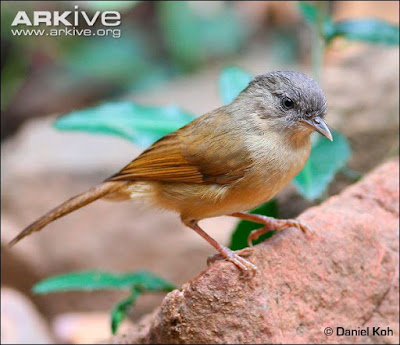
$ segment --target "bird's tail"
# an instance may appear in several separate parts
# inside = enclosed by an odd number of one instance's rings
[[[53,209],[41,217],[18,234],[9,244],[11,246],[15,244],[25,237],[29,235],[34,232],[39,231],[48,224],[57,219],[86,205],[90,203],[111,193],[118,191],[124,183],[118,182],[113,182],[105,182],[99,185],[92,188],[87,191],[76,196],[66,201],[57,207]]]

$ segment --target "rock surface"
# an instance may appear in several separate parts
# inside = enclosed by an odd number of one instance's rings
[[[218,262],[192,280],[167,295],[158,312],[129,333],[112,338],[112,343],[394,343],[399,343],[398,251],[399,205],[399,168],[397,159],[386,163],[371,173],[361,181],[323,203],[304,212],[299,218],[308,223],[311,229],[309,240],[298,230],[286,229],[256,247],[250,260],[259,267],[256,276],[250,281],[239,279],[239,271],[229,262]],[[345,337],[336,335],[337,327],[343,327],[347,329],[370,328],[370,336]],[[391,328],[394,336],[377,336],[372,334],[372,327]],[[331,327],[334,333],[331,337],[324,334],[325,327]]]

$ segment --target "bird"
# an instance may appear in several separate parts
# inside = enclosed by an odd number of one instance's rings
[[[311,147],[310,134],[315,131],[332,141],[332,135],[325,121],[327,103],[323,92],[315,80],[298,71],[274,71],[253,77],[244,90],[230,103],[198,117],[186,125],[156,141],[122,169],[99,184],[55,207],[23,230],[10,242],[11,246],[32,233],[40,230],[53,221],[98,199],[117,201],[141,199],[151,207],[166,209],[178,213],[183,224],[195,231],[219,252],[208,259],[208,263],[221,259],[231,262],[238,267],[243,277],[250,278],[256,273],[257,267],[244,257],[251,255],[253,241],[268,231],[295,227],[307,233],[309,229],[305,223],[295,219],[278,219],[247,212],[273,198],[295,176],[299,173],[309,158]],[[219,243],[205,232],[199,225],[200,220],[226,215],[259,223],[262,227],[253,231],[248,238],[249,247],[235,252]]]

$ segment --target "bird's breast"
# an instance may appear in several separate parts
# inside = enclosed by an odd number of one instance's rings
[[[232,190],[236,198],[240,200],[245,209],[251,209],[271,199],[289,183],[292,178],[298,174],[305,164],[310,154],[310,142],[308,136],[302,145],[294,145],[289,141],[279,136],[268,135],[268,139],[261,136],[255,136],[247,141],[252,157],[254,163],[245,176]]]

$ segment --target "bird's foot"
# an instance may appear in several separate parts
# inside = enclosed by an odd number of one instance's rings
[[[253,245],[252,242],[258,239],[262,235],[268,232],[275,230],[281,230],[286,228],[293,227],[297,228],[303,232],[308,238],[310,233],[310,229],[304,222],[296,220],[290,219],[278,219],[262,216],[258,216],[265,221],[266,226],[259,229],[253,230],[249,235],[247,241],[250,247]]]
[[[219,254],[212,255],[208,257],[207,262],[208,267],[213,263],[218,260],[226,260],[231,262],[237,266],[241,271],[242,273],[240,277],[246,279],[250,279],[255,275],[257,268],[254,264],[243,258],[243,256],[248,256],[252,254],[254,248],[246,248],[237,251],[233,251],[223,246]]]
[[[184,224],[196,231],[200,235],[210,243],[210,244],[220,253],[216,255],[208,258],[207,263],[208,265],[213,262],[219,259],[224,259],[231,262],[237,266],[242,272],[241,277],[249,279],[255,275],[257,268],[255,265],[241,257],[240,255],[246,256],[251,254],[252,249],[246,248],[236,253],[228,248],[221,245],[201,229],[196,220],[183,220]]]

